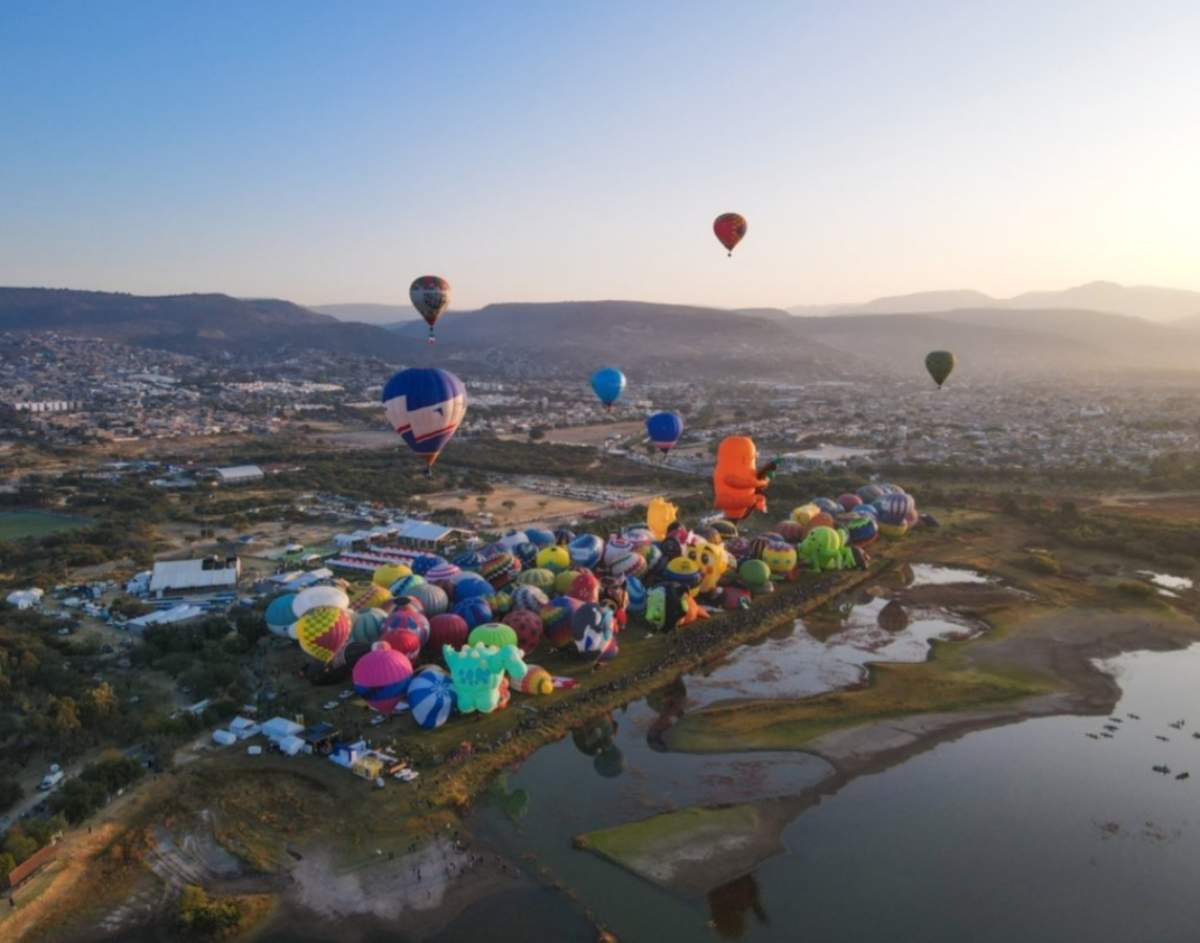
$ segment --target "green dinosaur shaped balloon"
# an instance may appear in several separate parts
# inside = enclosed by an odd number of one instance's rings
[[[797,547],[797,551],[801,560],[807,563],[812,571],[852,569],[855,565],[853,554],[849,546],[846,532],[826,526],[817,526],[810,531]]]
[[[475,712],[490,713],[499,706],[501,681],[506,672],[514,681],[523,678],[527,670],[520,649],[513,645],[491,646],[481,641],[456,650],[449,645],[443,645],[443,655],[451,674],[459,711],[463,713]]]

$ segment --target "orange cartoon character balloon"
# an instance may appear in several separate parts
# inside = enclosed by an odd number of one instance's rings
[[[752,438],[741,436],[732,436],[724,439],[718,446],[716,463],[713,474],[714,506],[723,512],[726,518],[736,521],[744,518],[753,510],[766,511],[766,501],[764,493],[770,479],[764,476],[769,470],[757,468],[757,450]]]

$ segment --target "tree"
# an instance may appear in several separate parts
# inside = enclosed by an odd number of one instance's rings
[[[90,689],[84,696],[82,707],[91,718],[103,719],[113,716],[118,708],[118,697],[111,685],[107,682],[102,682],[95,687]]]
[[[23,796],[23,791],[19,783],[15,779],[6,778],[0,780],[0,811],[6,810],[15,804]]]
[[[479,495],[475,497],[475,501],[478,509],[481,513],[486,507],[487,503],[487,497],[483,495]]]
[[[516,501],[512,499],[507,499],[502,502],[502,507],[511,514],[511,512],[515,509],[516,505]]]
[[[51,728],[57,736],[69,742],[82,730],[82,726],[77,705],[73,698],[63,697],[53,701],[51,720]]]
[[[199,885],[189,884],[184,887],[179,903],[178,918],[179,922],[186,931],[205,937],[218,937],[236,928],[241,919],[241,907],[236,901],[228,900],[224,901],[212,898]]]

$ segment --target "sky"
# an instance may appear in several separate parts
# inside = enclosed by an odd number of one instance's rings
[[[532,2],[259,0],[230,2],[4,0],[0,5],[0,283],[157,293],[213,291],[300,301],[405,303],[412,277],[439,273],[454,284],[454,308],[504,301],[621,298],[728,306],[773,306],[859,300],[923,290],[970,287],[999,296],[1101,280],[1200,289],[1200,5],[1193,2],[837,2],[693,0]],[[711,234],[712,217],[731,209],[748,217],[749,234],[730,260]]]

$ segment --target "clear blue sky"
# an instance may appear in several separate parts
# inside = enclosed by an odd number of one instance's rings
[[[224,2],[3,0],[0,13],[0,282],[158,293],[213,290],[318,302],[405,300],[412,276],[441,273],[454,284],[457,308],[505,300],[620,297],[731,305],[779,305],[865,298],[932,288],[972,287],[1002,295],[1100,278],[1200,288],[1200,4],[1193,2],[922,2],[918,3],[682,2]],[[749,217],[750,233],[731,261],[708,229],[714,214],[733,209]]]

